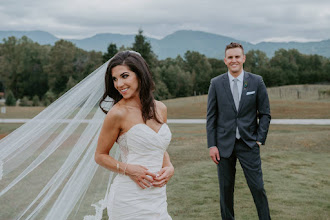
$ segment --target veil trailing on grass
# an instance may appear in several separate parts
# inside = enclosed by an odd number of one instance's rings
[[[96,148],[98,137],[105,115],[98,105],[105,90],[104,81],[108,61],[53,103],[38,115],[4,138],[0,142],[0,219],[83,219],[87,220],[96,219],[101,219],[106,206],[107,197],[114,173],[97,165],[94,160],[94,153]],[[116,144],[109,154],[118,160],[119,156],[118,146]],[[108,110],[113,106],[110,97],[108,102],[103,102],[101,106]]]

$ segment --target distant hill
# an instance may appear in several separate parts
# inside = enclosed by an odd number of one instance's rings
[[[21,38],[22,36],[26,36],[35,42],[39,42],[38,43],[43,45],[45,44],[49,44],[53,45],[55,42],[59,40],[58,38],[51,34],[47,32],[41,31],[0,31],[0,38],[2,42],[2,39],[7,38],[11,36],[15,36],[17,38]]]
[[[247,42],[238,40],[228,37],[209,33],[198,31],[177,31],[167,36],[160,40],[150,39],[154,52],[159,55],[160,58],[172,57],[176,57],[178,54],[182,55],[188,50],[193,51],[197,51],[204,54],[208,57],[223,58],[224,56],[224,49],[227,44],[234,41],[242,43],[245,47],[250,48],[252,44]]]
[[[104,33],[105,34],[98,34],[91,37],[79,40],[69,39],[68,40],[72,42],[78,47],[89,51],[93,50],[105,52],[107,48],[110,43],[115,43],[119,49],[122,45],[127,46],[131,46],[134,41],[135,35],[128,35]]]
[[[182,30],[168,35],[161,39],[147,38],[151,44],[154,52],[157,54],[159,59],[164,59],[171,56],[173,58],[180,54],[182,56],[187,50],[200,52],[208,57],[220,58],[224,58],[224,49],[227,44],[234,41],[242,43],[246,51],[253,50],[251,49],[264,51],[268,57],[272,57],[275,51],[281,48],[288,49],[294,48],[305,54],[318,54],[326,57],[330,57],[330,39],[322,41],[301,43],[297,42],[280,43],[274,42],[262,42],[257,44],[253,44],[248,42],[220,35],[200,31]],[[78,47],[89,51],[93,50],[105,52],[109,43],[114,43],[119,47],[123,45],[127,47],[133,44],[135,35],[126,35],[118,34],[104,33],[102,34],[96,34],[95,36],[83,39],[64,39],[74,43]],[[47,32],[41,31],[0,31],[0,39],[7,38],[10,36],[14,36],[20,38],[25,35],[32,40],[41,44],[53,44],[60,39]]]

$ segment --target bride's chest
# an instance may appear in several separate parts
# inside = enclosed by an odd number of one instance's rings
[[[117,142],[122,150],[126,151],[126,153],[133,152],[137,152],[146,154],[155,153],[159,151],[161,152],[165,152],[171,140],[172,135],[170,130],[166,124],[163,125],[158,132],[156,132],[147,126],[142,124],[138,124],[130,129],[130,130],[118,138]]]

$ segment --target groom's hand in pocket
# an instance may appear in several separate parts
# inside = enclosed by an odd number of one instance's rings
[[[209,150],[209,154],[214,163],[218,164],[220,160],[220,156],[218,148],[215,146],[214,147],[210,147]]]

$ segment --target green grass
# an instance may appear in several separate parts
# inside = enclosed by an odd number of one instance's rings
[[[330,118],[330,96],[319,97],[318,90],[326,88],[330,89],[330,85],[296,85],[294,86],[290,86],[276,87],[268,89],[270,100],[271,114],[273,119],[304,119],[313,118],[317,119],[321,118]],[[202,96],[189,97],[166,100],[163,101],[168,108],[168,118],[206,118],[207,102],[207,94]],[[302,92],[299,99],[295,96],[298,90]],[[282,90],[281,97],[277,94]]]
[[[46,108],[44,107],[26,107],[16,106],[14,107],[10,106],[6,106],[6,114],[0,113],[0,118],[32,118]]]
[[[266,192],[268,197],[272,219],[329,219],[330,213],[330,164],[330,140],[329,136],[330,126],[293,126],[273,125],[270,130],[267,144],[261,150],[262,165]],[[175,167],[175,175],[169,183],[167,188],[168,200],[168,209],[173,219],[179,220],[192,219],[220,219],[218,178],[215,164],[210,160],[206,146],[205,125],[170,125],[173,135],[173,139],[168,152]],[[240,166],[237,162],[237,169],[235,191],[235,209],[236,219],[248,220],[257,219],[257,212]]]
[[[269,97],[270,97],[271,114],[273,119],[293,119],[316,118],[314,119],[330,118],[330,97],[327,95],[319,95],[318,91],[321,90],[330,89],[330,85],[293,85],[291,86],[287,86],[268,88]],[[168,109],[168,118],[172,119],[177,118],[177,119],[184,118],[206,118],[207,100],[207,95],[203,95],[201,96],[188,97],[165,100],[163,100]],[[0,114],[0,118],[32,118],[46,107],[7,107],[7,114]],[[300,99],[297,98],[297,91],[300,91]]]
[[[265,186],[269,201],[272,219],[290,220],[329,219],[330,213],[330,168],[330,139],[329,135],[330,126],[317,126],[271,125],[266,145],[261,147],[261,155]],[[206,146],[206,138],[205,125],[180,125],[170,124],[173,137],[168,151],[175,169],[175,174],[167,186],[168,204],[168,210],[174,220],[198,219],[220,219],[218,178],[215,164],[210,160]],[[236,219],[247,220],[257,219],[257,214],[254,204],[239,163],[237,163],[237,168],[235,192],[235,207]],[[41,172],[37,174],[44,177],[49,174]],[[40,183],[36,182],[36,186]]]
[[[271,125],[266,145],[261,147],[261,155],[265,186],[269,202],[272,219],[288,220],[294,219],[305,220],[316,219],[321,220],[330,219],[330,136],[330,126],[319,126]],[[178,220],[220,219],[218,178],[215,164],[209,159],[207,146],[205,125],[182,125],[170,124],[173,136],[169,151],[170,156],[175,168],[175,174],[167,186],[168,204],[168,209],[173,219]],[[273,118],[330,118],[330,102],[329,98],[318,99],[315,94],[316,88],[310,87],[308,95],[298,100],[288,95],[284,98],[275,97],[279,90],[273,89],[271,95],[271,110]],[[205,118],[206,110],[207,96],[198,96],[163,101],[168,106],[168,118]],[[237,162],[237,168],[235,192],[235,207],[236,219],[247,220],[257,219],[257,213],[240,165]],[[0,118],[31,118],[40,112],[43,108],[33,107],[7,107],[7,114],[0,114]],[[0,124],[0,138],[11,132],[22,124]],[[297,87],[285,87],[285,91],[289,94]]]

